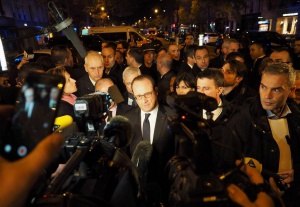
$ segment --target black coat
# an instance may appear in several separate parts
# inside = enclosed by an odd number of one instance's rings
[[[210,60],[210,66],[208,67],[218,68],[222,68],[225,63],[223,55],[220,55]]]
[[[223,131],[223,143],[242,153],[247,157],[251,157],[257,159],[263,166],[263,168],[273,172],[278,172],[279,160],[280,155],[279,148],[273,137],[268,120],[266,111],[262,108],[259,95],[252,98],[251,102],[235,115],[228,125]],[[287,104],[292,112],[286,116],[290,135],[290,142],[291,149],[294,172],[294,178],[298,183],[300,180],[300,112],[299,110],[293,101],[288,99]],[[222,149],[221,155],[223,167],[235,167],[234,162],[239,156],[232,150]]]
[[[109,74],[103,73],[103,78],[109,78],[117,85],[120,92],[123,93],[126,89],[125,84],[124,86],[122,75],[124,68],[122,68],[116,61],[114,65],[111,69],[110,68]]]
[[[247,86],[257,91],[258,91],[261,79],[261,75],[259,69],[261,63],[263,59],[264,59],[268,56],[263,56],[265,57],[258,58],[254,63],[252,67],[248,73],[247,80],[246,79]]]
[[[85,74],[85,75],[76,82],[77,88],[78,89],[76,93],[75,93],[77,97],[81,97],[87,94],[94,93],[95,91],[95,87],[91,81],[88,75],[88,73]]]

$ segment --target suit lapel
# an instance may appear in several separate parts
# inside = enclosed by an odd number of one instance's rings
[[[162,134],[163,130],[166,126],[165,126],[167,119],[166,115],[161,111],[161,107],[159,107],[159,109],[157,113],[157,117],[155,126],[153,140],[153,144],[159,141],[159,140],[161,136],[161,132]]]

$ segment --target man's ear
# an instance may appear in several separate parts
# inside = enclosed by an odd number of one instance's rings
[[[156,86],[154,89],[156,95],[158,95],[158,88]]]
[[[239,84],[243,79],[243,77],[237,76],[236,79],[237,83]]]
[[[291,89],[290,87],[289,97],[293,98],[297,97],[296,96],[295,92],[296,90],[295,84]]]
[[[220,95],[223,93],[224,87],[218,87],[217,94]]]
[[[88,72],[88,68],[87,70],[88,67],[85,63],[84,65],[85,71]]]

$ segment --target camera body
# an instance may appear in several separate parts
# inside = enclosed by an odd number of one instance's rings
[[[177,96],[173,97],[173,105],[177,112],[178,117],[169,117],[169,123],[171,130],[176,134],[177,150],[176,155],[167,163],[166,170],[172,184],[169,196],[169,201],[171,206],[234,206],[228,197],[226,187],[230,184],[236,184],[246,193],[251,201],[256,200],[257,191],[256,186],[252,184],[247,176],[238,169],[241,165],[229,171],[220,173],[216,169],[215,152],[213,149],[215,143],[212,142],[209,134],[210,130],[210,126],[214,124],[212,120],[204,120],[202,117],[203,109],[209,112],[217,109],[217,104],[212,100],[204,96],[204,94],[188,93],[187,95]]]

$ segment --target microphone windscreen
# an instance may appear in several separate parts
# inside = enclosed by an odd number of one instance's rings
[[[70,126],[73,122],[73,118],[72,117],[68,115],[64,115],[64,116],[57,117],[54,122],[54,133],[66,128],[66,127]]]
[[[118,85],[114,85],[108,88],[108,92],[112,98],[114,102],[118,104],[119,103],[120,103],[124,101],[124,99],[117,86]]]
[[[104,128],[104,136],[108,138],[113,137],[118,137],[118,140],[114,140],[116,141],[115,146],[120,148],[128,146],[131,142],[133,137],[133,130],[131,125],[128,119],[125,117],[119,115],[114,117],[106,124],[106,125]]]
[[[152,154],[153,148],[150,142],[148,141],[140,141],[137,145],[133,153],[132,157],[131,161],[132,159],[133,164],[139,168],[142,165],[147,165],[150,159]]]

